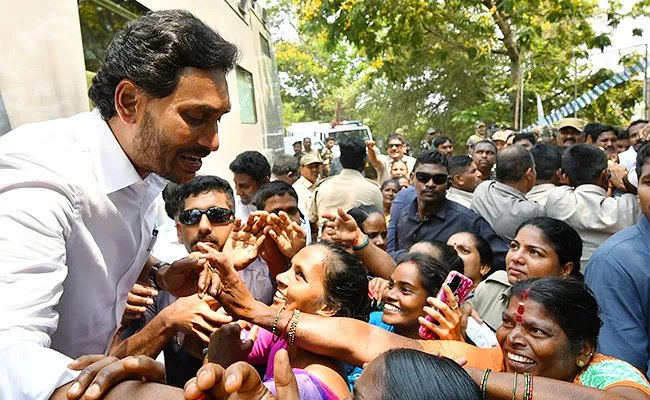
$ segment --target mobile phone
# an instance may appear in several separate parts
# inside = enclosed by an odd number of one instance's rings
[[[457,298],[458,304],[462,303],[469,295],[473,282],[471,279],[456,271],[451,271],[448,275],[443,284],[447,284],[450,288],[456,298]],[[429,329],[423,326],[420,326],[419,331],[419,336],[427,340],[437,339],[435,333]],[[438,299],[443,302],[447,303],[447,297],[442,287],[441,287],[436,297]],[[429,321],[435,323],[435,321],[428,314],[425,318]]]

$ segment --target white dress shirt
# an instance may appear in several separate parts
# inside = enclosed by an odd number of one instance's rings
[[[452,187],[450,187],[446,193],[446,199],[450,200],[460,204],[467,208],[470,208],[473,198],[473,193]]]
[[[154,200],[164,187],[164,180],[153,174],[141,179],[99,112],[95,110],[68,118],[21,126],[0,138],[0,319],[0,399],[48,399],[55,389],[71,381],[79,373],[67,369],[67,364],[80,355],[106,353],[123,314],[128,294],[147,260],[154,238],[152,234],[156,213]]]
[[[256,207],[252,202],[246,205],[243,204],[240,196],[236,195],[234,196],[235,204],[235,217],[238,218],[245,224],[249,217],[250,213],[256,211]]]
[[[525,196],[528,200],[534,201],[543,206],[545,206],[547,200],[552,190],[556,189],[556,185],[551,183],[545,183],[539,184],[534,186]]]
[[[633,146],[630,146],[629,149],[623,152],[618,155],[620,165],[621,165],[625,166],[628,170],[635,166],[636,164],[637,153]]]
[[[581,259],[581,267],[583,272],[591,256],[597,248],[611,236],[617,232],[632,226],[638,222],[642,215],[637,196],[628,193],[617,197],[607,197],[607,192],[601,187],[591,184],[585,184],[574,188],[567,186],[560,186],[553,190],[549,196],[546,205],[547,216],[564,221],[576,230],[582,238],[583,244],[583,251]]]

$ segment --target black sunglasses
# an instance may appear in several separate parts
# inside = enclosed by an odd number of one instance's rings
[[[422,172],[415,172],[415,176],[418,182],[426,184],[431,180],[433,180],[434,184],[439,185],[446,184],[448,180],[448,174],[430,174]]]
[[[199,222],[204,214],[206,215],[211,223],[224,223],[229,222],[234,215],[233,211],[229,209],[220,207],[213,207],[205,210],[199,209],[192,209],[181,212],[179,216],[179,222],[185,225],[193,225]]]

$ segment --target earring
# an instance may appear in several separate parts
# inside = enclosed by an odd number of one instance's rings
[[[585,362],[581,360],[577,362],[577,366],[580,368],[583,368],[585,366]]]

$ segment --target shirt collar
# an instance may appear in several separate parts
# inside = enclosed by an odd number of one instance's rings
[[[409,210],[409,217],[417,221],[424,221],[428,220],[430,216],[424,218],[424,220],[420,219],[418,211],[417,196],[413,201],[413,202]],[[433,214],[437,217],[443,220],[445,219],[447,209],[449,202],[444,196],[439,207]]]
[[[353,176],[364,178],[362,174],[358,171],[353,169],[343,168],[340,174],[340,175]]]
[[[132,185],[142,180],[117,140],[106,121],[102,118],[98,109],[94,109],[90,114],[88,125],[88,132],[94,132],[96,135],[96,145],[95,170],[98,175],[98,179],[103,182],[106,195],[115,192]],[[148,179],[146,181],[163,179],[156,176]]]
[[[496,181],[495,182],[494,186],[497,190],[498,189],[511,195],[521,199],[525,199],[525,198],[524,194],[517,189],[503,183]]]
[[[577,192],[581,192],[592,193],[597,194],[603,196],[607,196],[607,191],[603,188],[597,185],[591,184],[584,184],[576,187],[575,190]]]

